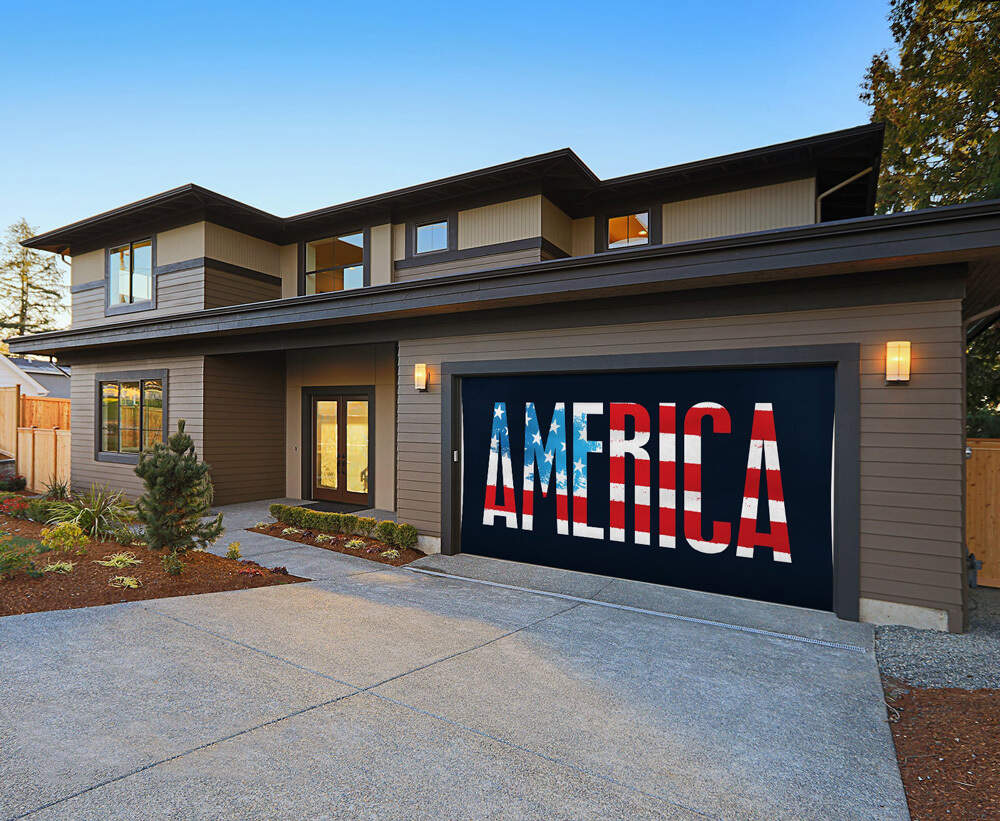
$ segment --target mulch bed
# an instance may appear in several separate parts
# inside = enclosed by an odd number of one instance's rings
[[[162,553],[143,547],[124,546],[116,542],[90,542],[83,553],[51,551],[38,555],[34,560],[38,570],[52,562],[63,560],[76,564],[71,574],[46,573],[40,578],[32,578],[23,572],[0,580],[0,616],[52,610],[57,610],[201,593],[249,589],[309,580],[264,568],[254,562],[231,560],[202,551],[191,551],[181,558],[185,566],[179,576],[169,576],[161,566]],[[22,537],[38,539],[43,525],[0,514],[0,530]],[[118,552],[132,552],[142,563],[134,567],[120,568],[99,566],[94,561]],[[115,576],[131,576],[140,580],[143,586],[135,590],[110,587],[109,580]]]
[[[403,566],[425,556],[423,552],[413,548],[401,549],[399,558],[386,558],[379,555],[390,548],[384,543],[375,539],[337,534],[322,534],[305,528],[300,534],[285,534],[281,532],[290,525],[279,522],[257,527],[247,528],[252,531],[348,555],[359,556],[366,559],[396,567]],[[347,548],[346,543],[357,538],[365,543],[365,547],[357,550]],[[330,535],[330,540],[317,541],[319,535]]]
[[[929,819],[975,819],[1000,818],[1000,690],[943,688],[937,689],[913,688],[899,682],[884,680],[886,700],[899,765],[911,815],[914,821]]]

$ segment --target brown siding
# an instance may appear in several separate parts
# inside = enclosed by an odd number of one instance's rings
[[[86,363],[73,362],[71,380],[72,482],[73,488],[84,489],[93,484],[104,485],[125,491],[128,496],[134,498],[142,494],[142,483],[134,472],[134,466],[97,461],[94,456],[96,387],[95,378],[97,373],[143,369],[168,369],[167,405],[168,426],[171,431],[175,430],[179,419],[185,419],[186,429],[193,439],[198,453],[202,454],[203,434],[202,394],[203,390],[203,356],[187,357],[91,361]]]
[[[409,268],[396,268],[393,279],[398,282],[419,279],[439,275],[470,272],[542,261],[542,257],[539,248],[488,255]]]
[[[208,268],[205,273],[205,288],[204,307],[207,308],[277,299],[281,297],[281,285],[277,282],[265,282],[254,278]]]
[[[947,610],[952,629],[960,628],[962,616],[962,540],[963,342],[960,299],[944,299],[937,301],[639,323],[514,331],[404,340],[399,342],[398,449],[398,513],[430,536],[440,533],[440,380],[432,377],[428,393],[415,393],[407,378],[416,362],[428,362],[433,375],[443,361],[747,348],[855,342],[861,343],[861,596]],[[910,339],[913,344],[913,377],[910,385],[888,387],[884,381],[884,342],[890,339]],[[572,322],[569,312],[561,313],[567,326]]]
[[[217,505],[257,499],[283,497],[285,485],[285,367],[283,353],[249,354],[204,357],[204,459],[211,465]]]
[[[157,308],[146,311],[105,316],[105,287],[94,288],[72,294],[72,327],[77,328],[199,310],[204,308],[205,272],[202,267],[158,275],[156,279]]]

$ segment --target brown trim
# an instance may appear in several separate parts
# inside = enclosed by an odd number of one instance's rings
[[[132,454],[117,452],[106,452],[101,450],[101,383],[108,382],[138,381],[156,379],[161,380],[163,397],[162,430],[162,439],[165,443],[169,436],[169,401],[168,387],[169,369],[147,369],[142,370],[99,372],[94,375],[95,396],[94,431],[94,443],[93,452],[95,461],[125,464],[138,464],[140,454]],[[142,437],[142,430],[140,421],[140,440]]]
[[[475,259],[500,254],[534,249],[547,252],[554,258],[564,258],[570,255],[543,237],[535,237],[469,248],[437,252],[430,252],[395,261],[394,268],[399,270],[422,267],[446,262]]]
[[[404,260],[395,262],[396,268],[422,265],[427,265],[447,261],[452,258],[452,254],[458,253],[458,210],[452,210],[447,212],[430,213],[406,222],[405,227]],[[447,249],[424,252],[418,252],[416,238],[418,228],[445,221],[447,228]]]

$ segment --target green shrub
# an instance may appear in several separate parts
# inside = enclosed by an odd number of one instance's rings
[[[17,474],[0,477],[0,491],[15,491],[24,490],[26,486],[26,480],[24,476]]]
[[[55,572],[63,574],[69,574],[74,570],[75,564],[74,562],[63,560],[58,560],[47,565],[42,572],[45,573]]]
[[[359,517],[352,514],[343,514],[341,517],[341,531],[346,534],[356,534],[357,532]]]
[[[49,523],[74,522],[92,538],[97,539],[112,535],[122,522],[130,518],[132,509],[121,491],[113,491],[106,487],[92,485],[88,491],[70,500],[50,502],[50,510]]]
[[[50,501],[64,501],[70,498],[70,492],[68,482],[52,477],[49,482],[44,484],[45,491],[44,498]]]
[[[81,552],[88,542],[88,537],[77,523],[69,521],[44,528],[41,532],[41,543],[47,550],[66,551],[76,550]]]
[[[161,562],[163,568],[166,573],[173,576],[180,575],[184,566],[176,551],[172,551],[163,555]]]
[[[376,519],[369,517],[358,517],[355,532],[359,535],[365,537],[371,537],[377,524]]]
[[[53,500],[37,498],[29,501],[26,510],[27,517],[31,520],[40,523],[47,523],[53,514],[54,510]]]
[[[121,552],[106,556],[101,560],[95,560],[96,563],[102,566],[118,568],[120,569],[141,564],[141,561],[131,552]]]
[[[269,506],[269,513],[274,519],[282,521],[284,512],[289,506],[279,503],[274,503]]]
[[[10,577],[24,569],[28,569],[31,564],[30,553],[23,547],[4,539],[0,544],[0,578]]]
[[[375,534],[376,538],[389,545],[394,545],[397,537],[397,527],[396,523],[389,520],[385,520],[377,523],[375,530]]]
[[[239,541],[233,541],[228,547],[226,558],[234,560],[237,560],[241,558],[240,548],[241,544]]]
[[[348,523],[352,520],[356,521],[357,517],[338,513],[317,511],[297,506],[290,506],[276,503],[271,505],[269,509],[270,514],[278,521],[289,526],[325,533],[342,533],[349,534],[353,532],[349,527]]]
[[[383,558],[390,559],[394,559],[399,558],[401,554],[399,549],[391,548],[381,552],[379,555]]]
[[[397,526],[396,541],[393,543],[398,547],[403,549],[410,548],[414,548],[417,544],[419,535],[417,529],[413,525],[407,524],[401,524]]]
[[[358,538],[354,538],[346,542],[345,547],[351,550],[359,550],[364,548],[366,544],[362,539]]]

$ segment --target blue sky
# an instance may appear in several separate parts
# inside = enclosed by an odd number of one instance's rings
[[[0,131],[0,227],[22,215],[42,231],[192,181],[283,216],[560,147],[571,146],[602,178],[693,160],[860,124],[870,116],[856,94],[871,54],[891,46],[884,3],[859,0],[831,3],[781,2],[651,3],[304,3],[21,3],[0,13],[7,35],[0,56],[0,82],[6,107]]]

